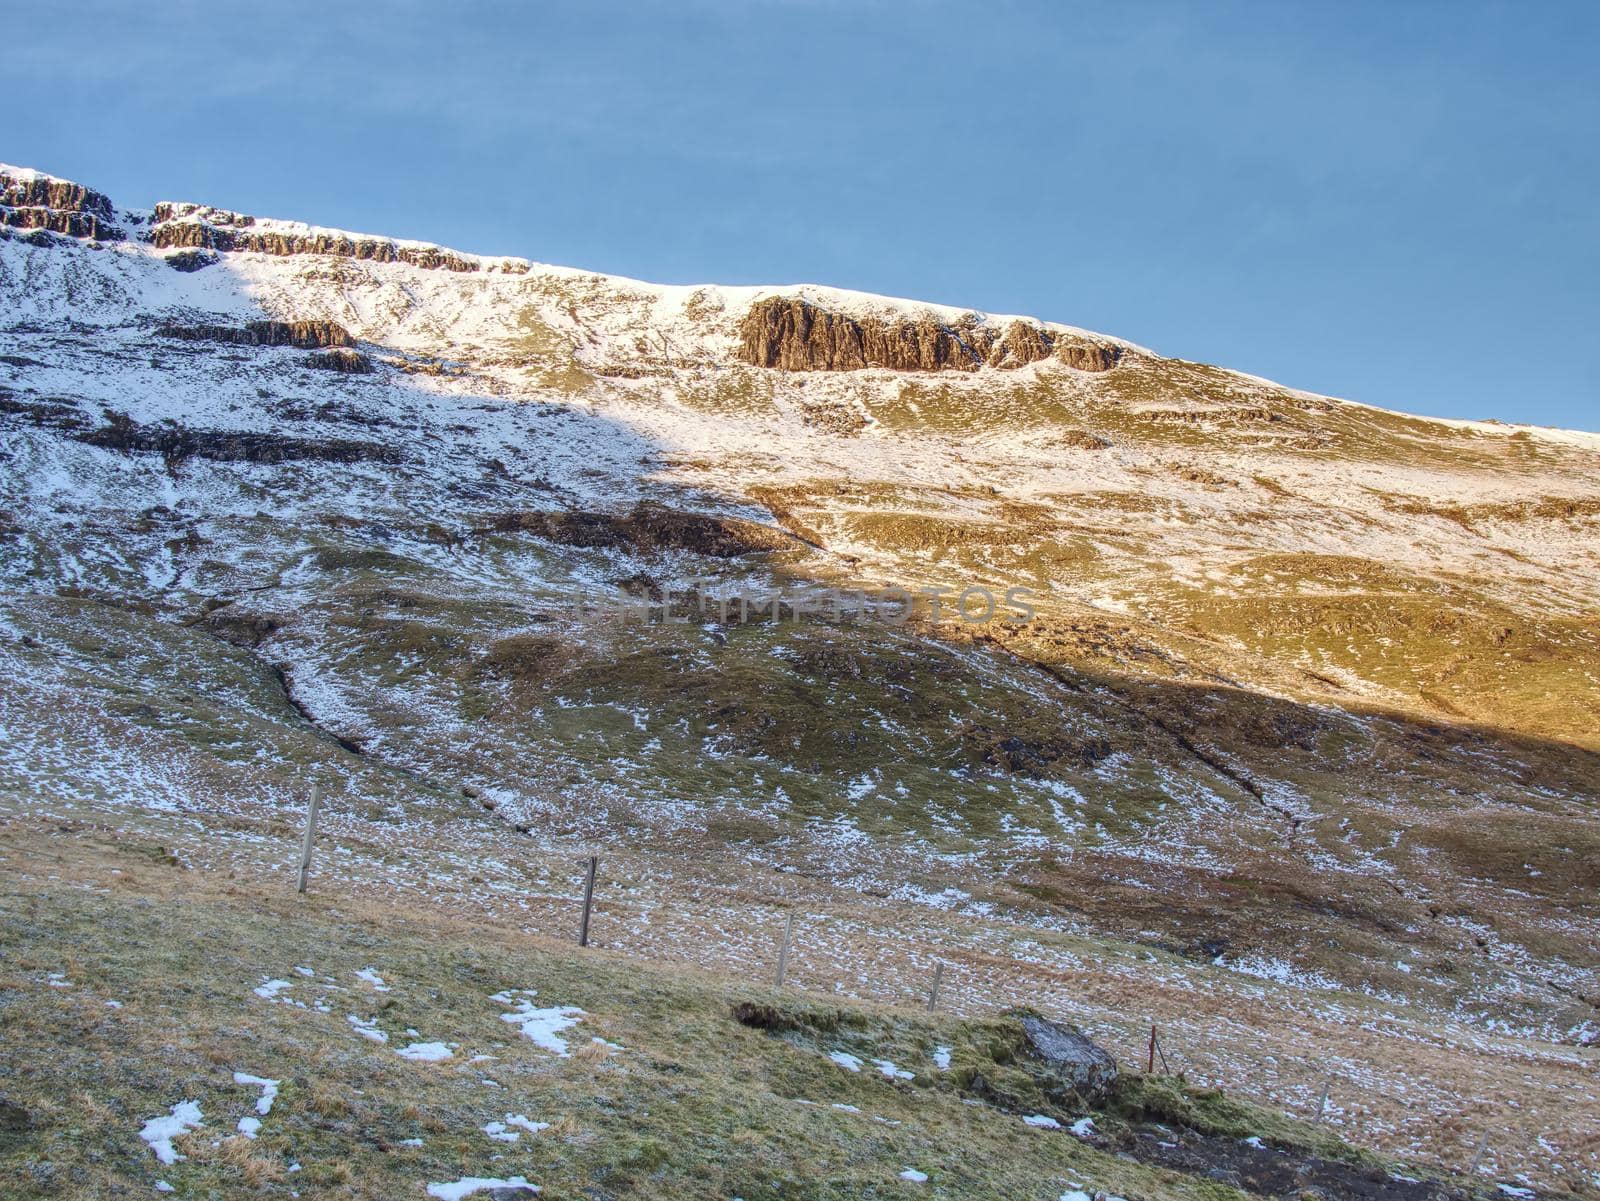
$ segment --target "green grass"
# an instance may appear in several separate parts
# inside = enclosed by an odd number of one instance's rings
[[[705,976],[415,919],[416,915],[211,891],[198,880],[164,896],[138,895],[107,878],[109,891],[12,891],[5,897],[0,1022],[5,1099],[26,1117],[0,1139],[0,1167],[10,1197],[110,1197],[166,1179],[181,1197],[313,1194],[363,1198],[419,1197],[426,1182],[523,1173],[551,1198],[745,1197],[751,1201],[923,1197],[1054,1199],[1071,1184],[1144,1198],[1230,1198],[1232,1189],[1123,1161],[1063,1135],[1028,1129],[1013,1112],[967,1103],[960,1087],[980,1068],[999,1080],[1021,1073],[1006,1018],[968,1023],[886,1008],[834,1009]],[[1268,1113],[1181,1087],[1135,1079],[1115,1101],[1127,1114],[1188,1119],[1205,1129],[1278,1134],[1291,1128]],[[535,987],[538,1005],[578,1005],[589,1015],[565,1034],[576,1054],[560,1059],[519,1036],[492,993]],[[185,1099],[200,1102],[206,1126],[177,1143],[186,1160],[163,1167],[137,1137],[143,1122]],[[230,1137],[257,1092],[231,1083],[235,1070],[282,1080],[282,1092],[254,1142]],[[912,1082],[841,1070],[824,1053],[838,1048],[889,1059],[916,1071]],[[799,1015],[790,1030],[769,1034],[733,1019],[734,1005],[753,1000]],[[394,1054],[410,1031],[460,1045],[445,1063],[412,1063]],[[490,1140],[480,1128],[513,1112],[555,1125],[514,1145]],[[251,991],[267,977],[289,979],[308,1009],[264,1000]],[[354,1033],[346,1014],[372,1019],[391,1039],[382,1047]],[[935,1045],[956,1047],[956,1071],[941,1073],[929,1058]],[[929,1173],[929,1183],[913,1193],[897,1176],[907,1166]],[[374,993],[353,974],[372,966],[392,990]],[[71,987],[49,987],[47,973],[63,972]]]

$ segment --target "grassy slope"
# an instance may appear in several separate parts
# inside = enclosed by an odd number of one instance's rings
[[[183,1196],[304,1194],[373,1198],[421,1196],[424,1182],[523,1174],[553,1197],[1051,1198],[1076,1185],[1144,1199],[1230,1197],[1232,1188],[1128,1163],[1062,1134],[1030,1129],[1014,1114],[965,1103],[953,1084],[979,1068],[1001,1078],[989,1052],[996,1025],[863,1005],[835,1014],[844,1026],[806,1040],[784,1040],[741,1026],[729,1016],[735,1000],[770,998],[767,990],[700,973],[660,969],[602,951],[581,952],[412,909],[289,896],[165,867],[157,848],[91,835],[61,854],[8,855],[0,997],[5,1100],[28,1113],[0,1134],[0,1164],[9,1196],[109,1197],[164,1178]],[[1348,1156],[1335,1141],[1268,1113],[1197,1094],[1181,1105],[1231,1138],[1250,1133]],[[575,1053],[563,1059],[520,1037],[492,993],[537,988],[539,1005],[578,1005],[589,1015],[564,1035]],[[137,1137],[142,1123],[186,1099],[200,1102],[206,1126],[177,1142],[186,1160],[162,1167]],[[230,1137],[258,1091],[231,1083],[236,1070],[284,1082],[257,1140]],[[916,1074],[909,1082],[843,1070],[824,1057],[830,1048],[888,1058]],[[408,1062],[394,1053],[410,1031],[457,1046],[443,1063]],[[553,1125],[512,1145],[489,1139],[481,1127],[513,1113]],[[354,1033],[346,1015],[371,1019],[390,1039],[381,1046]],[[955,1047],[955,1073],[940,1072],[930,1057],[937,1045]],[[273,1002],[252,993],[269,977],[294,983]],[[929,1183],[912,1188],[897,1178],[905,1167],[927,1172]],[[389,989],[379,993],[355,973],[375,968]]]

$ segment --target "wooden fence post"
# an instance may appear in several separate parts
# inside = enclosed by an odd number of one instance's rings
[[[780,988],[784,986],[787,969],[787,965],[794,923],[794,912],[791,908],[787,913],[783,937],[780,947],[775,982],[775,987]]]
[[[591,912],[598,862],[597,856],[591,856],[588,862],[579,939],[579,947],[587,947],[588,943]]]
[[[940,962],[936,964],[927,1005],[930,1012],[936,1010],[945,964]]]
[[[1329,1089],[1329,1082],[1325,1080],[1318,1099],[1313,1126],[1319,1126],[1324,1118]]]
[[[1476,1178],[1489,1143],[1489,1133],[1485,1131],[1479,1141],[1469,1171],[1469,1176]]]
[[[306,893],[309,870],[312,860],[315,830],[321,799],[321,789],[319,784],[312,783],[310,793],[310,797],[298,868],[297,894]]]

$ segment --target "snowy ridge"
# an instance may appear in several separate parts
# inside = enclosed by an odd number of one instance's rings
[[[477,287],[468,288],[479,317],[474,333],[492,334],[493,312],[526,295],[528,284],[575,284],[588,294],[603,293],[633,310],[629,326],[655,328],[678,344],[724,361],[732,349],[732,321],[760,302],[775,297],[803,300],[817,307],[857,319],[914,320],[928,318],[947,324],[968,320],[1000,328],[1016,321],[1053,334],[1086,337],[1144,356],[1160,357],[1157,351],[1114,335],[1027,315],[997,313],[810,283],[775,285],[667,285],[510,256],[483,256],[430,242],[321,226],[288,219],[259,217],[189,202],[160,202],[153,210],[121,209],[118,214],[146,240],[158,214],[167,214],[159,225],[214,224],[291,237],[339,239],[358,244],[385,243],[407,251],[436,253],[471,265]],[[116,247],[100,275],[98,304],[74,297],[72,318],[96,322],[126,319],[131,309],[143,312],[190,308],[238,316],[270,312],[270,306],[254,307],[230,286],[170,279],[152,268],[163,266],[168,252],[136,239]],[[1600,450],[1600,434],[1539,426],[1402,414],[1445,427],[1503,436],[1519,433],[1580,448]],[[221,252],[243,280],[246,296],[262,298],[267,280],[287,270],[298,275],[292,257],[238,249]],[[1361,402],[1293,389],[1266,378],[1221,368],[1239,380],[1292,395],[1390,415],[1395,412]],[[0,164],[0,175],[65,184],[74,182],[31,168]],[[715,335],[686,317],[692,309],[726,315]],[[372,263],[356,260],[364,269],[406,274],[433,271],[405,263]],[[37,304],[38,288],[30,288],[35,297],[10,295],[28,316],[57,315]],[[596,358],[593,346],[579,349],[580,358]],[[374,337],[387,332],[380,323],[370,326]]]

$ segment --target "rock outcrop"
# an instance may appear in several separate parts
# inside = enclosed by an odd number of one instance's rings
[[[302,349],[350,348],[355,346],[355,340],[343,326],[331,321],[317,320],[279,321],[275,320],[258,320],[239,326],[211,324],[176,325],[170,324],[159,327],[156,332],[160,336],[190,341],[210,341],[236,345],[291,346]]]
[[[116,241],[125,238],[124,231],[94,214],[38,207],[0,208],[0,225],[19,229],[44,230],[76,238],[86,238],[101,241]]]
[[[468,272],[480,270],[478,262],[440,247],[303,227],[282,228],[243,214],[193,204],[160,203],[153,210],[151,227],[146,238],[159,248],[254,252],[275,255],[320,254],[382,262],[401,262],[424,268]]]
[[[218,255],[209,251],[195,250],[181,250],[165,256],[164,261],[174,270],[185,273],[191,273],[217,264],[220,260]]]
[[[107,223],[116,221],[114,208],[108,197],[83,185],[38,174],[16,175],[0,170],[0,204],[13,208],[34,207],[91,215]]]
[[[1120,361],[1121,347],[1052,331],[1029,321],[1013,320],[1002,330],[971,313],[950,324],[930,316],[892,321],[873,317],[858,318],[827,310],[799,298],[771,297],[753,304],[740,325],[740,358],[756,366],[791,371],[850,371],[877,367],[900,371],[978,370],[986,366],[1009,370],[1052,357],[1071,367],[1091,371],[1108,371]]]
[[[344,374],[371,374],[375,370],[371,361],[367,356],[356,350],[342,347],[338,347],[324,351],[315,352],[307,357],[308,366]]]
[[[403,461],[401,453],[392,446],[346,439],[290,437],[271,433],[193,429],[172,424],[146,425],[134,422],[124,414],[112,412],[103,427],[73,434],[78,440],[104,449],[132,453],[160,453],[170,468],[190,458],[269,465],[304,460],[344,463],[373,462],[393,464]]]
[[[43,230],[71,237],[108,241],[124,239],[126,233],[115,223],[116,213],[108,197],[82,185],[32,172],[0,171],[0,227],[28,230]]]
[[[791,549],[797,542],[786,532],[743,519],[679,511],[642,501],[628,513],[620,515],[574,510],[524,511],[502,514],[473,532],[525,533],[562,545],[582,547],[622,547],[639,551],[682,550],[715,557],[730,558],[758,552]]]

